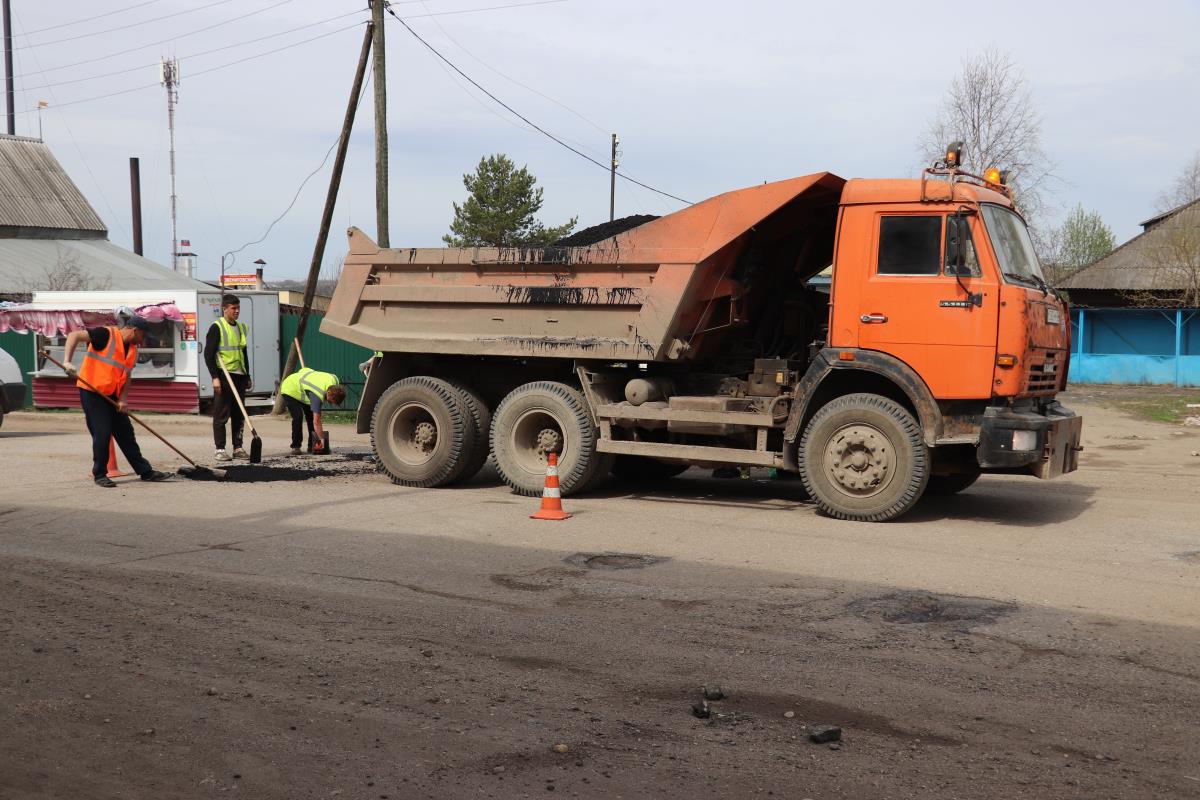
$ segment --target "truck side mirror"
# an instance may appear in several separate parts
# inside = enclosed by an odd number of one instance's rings
[[[967,248],[966,243],[969,239],[968,216],[976,212],[972,209],[961,206],[954,214],[947,218],[946,247],[946,271],[953,275],[972,306],[982,306],[983,297],[982,293],[972,293],[962,280],[963,276],[972,274],[966,264]]]
[[[946,265],[949,272],[957,276],[966,275],[966,252],[967,248],[962,245],[969,235],[967,231],[967,215],[974,213],[971,209],[959,208],[947,221]]]

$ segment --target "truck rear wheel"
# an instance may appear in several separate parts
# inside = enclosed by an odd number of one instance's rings
[[[909,411],[890,399],[874,394],[854,394],[836,399],[820,409],[808,424],[801,440],[801,477],[806,489],[822,511],[838,519],[878,522],[896,518],[913,507],[924,491],[929,478],[929,455],[918,423]]]
[[[376,404],[372,419],[372,444],[378,462],[394,483],[416,487],[432,487],[446,485],[459,477],[472,453],[472,424],[464,399],[455,387],[443,380],[426,376],[415,376],[400,380],[386,390]]]
[[[490,447],[489,435],[492,415],[485,401],[471,388],[454,379],[446,381],[457,389],[464,402],[470,421],[472,445],[469,457],[464,457],[464,465],[461,473],[454,479],[454,483],[463,483],[468,481],[478,473],[488,458]]]
[[[562,495],[568,495],[584,489],[594,476],[601,459],[596,447],[598,432],[590,417],[583,395],[576,389],[563,383],[540,381],[522,385],[507,395],[497,408],[491,424],[491,450],[501,477],[516,493],[528,496],[540,495],[544,487],[548,454],[554,452],[558,458],[558,478]]]

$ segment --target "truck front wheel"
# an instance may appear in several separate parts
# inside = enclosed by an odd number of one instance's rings
[[[544,486],[549,452],[557,455],[559,487],[563,496],[582,490],[594,476],[601,460],[596,448],[599,433],[591,419],[582,392],[563,383],[540,381],[522,385],[510,392],[500,403],[493,417],[491,427],[491,449],[498,472],[514,492],[527,496],[541,495]]]
[[[838,519],[878,522],[896,518],[912,508],[922,495],[929,479],[929,456],[918,422],[908,410],[888,398],[871,394],[853,394],[836,399],[820,409],[808,424],[801,439],[801,477],[806,489],[822,511]]]
[[[371,428],[372,443],[378,462],[394,483],[415,487],[432,487],[445,485],[455,480],[463,471],[473,443],[473,423],[460,392],[446,381],[426,376],[414,376],[396,382],[381,395],[374,409]]]

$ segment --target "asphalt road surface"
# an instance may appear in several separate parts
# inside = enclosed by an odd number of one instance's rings
[[[575,517],[562,523],[528,520],[538,501],[512,495],[488,472],[464,488],[422,491],[396,487],[371,469],[367,438],[336,426],[331,457],[286,457],[286,422],[263,418],[266,462],[254,481],[145,483],[124,477],[115,491],[91,485],[83,420],[78,414],[13,414],[0,430],[0,798],[505,798],[559,796],[594,798],[1200,798],[1200,437],[1200,428],[1146,422],[1076,402],[1086,421],[1081,471],[1056,481],[988,476],[958,497],[928,500],[901,521],[875,526],[819,517],[796,482],[755,477],[720,481],[697,469],[655,488],[610,484],[598,494],[564,501]],[[166,435],[203,462],[212,454],[206,419],[154,417]],[[143,431],[138,437],[156,467],[174,470],[180,460]],[[807,737],[819,725],[840,725],[841,742],[816,744]],[[704,686],[724,690],[702,719],[693,714]]]

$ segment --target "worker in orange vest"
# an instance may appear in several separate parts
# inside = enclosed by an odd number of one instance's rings
[[[110,440],[115,440],[131,466],[143,481],[162,481],[171,478],[170,474],[155,470],[141,454],[130,420],[125,413],[130,374],[137,361],[138,348],[145,340],[149,325],[144,318],[133,316],[122,329],[112,326],[70,332],[66,340],[63,363],[68,376],[79,378],[80,399],[87,426],[92,438],[94,483],[99,487],[114,488],[118,485],[106,475]],[[88,344],[82,367],[78,369],[71,363],[76,347],[85,340]],[[111,405],[104,396],[111,398],[118,406]],[[85,385],[84,380],[96,390]]]

